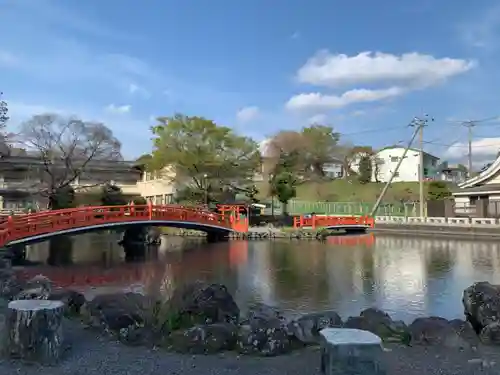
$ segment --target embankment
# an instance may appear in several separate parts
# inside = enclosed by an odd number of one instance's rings
[[[491,240],[498,241],[500,238],[500,225],[480,226],[482,225],[453,225],[421,224],[414,223],[410,224],[405,223],[399,224],[385,224],[377,223],[374,228],[372,228],[368,231],[375,233],[382,233],[386,234],[408,236],[408,235],[430,237],[452,237],[456,239],[466,239],[477,238],[483,240]]]

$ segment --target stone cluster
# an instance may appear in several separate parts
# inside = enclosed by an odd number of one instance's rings
[[[231,350],[244,354],[262,356],[274,356],[284,354],[307,345],[316,345],[321,342],[320,331],[326,328],[349,328],[372,332],[386,342],[394,342],[412,345],[439,346],[457,348],[474,348],[482,343],[500,345],[500,287],[483,282],[475,284],[465,290],[463,301],[467,320],[448,320],[438,317],[426,317],[418,318],[408,325],[401,321],[395,321],[386,312],[373,308],[362,311],[359,316],[348,317],[345,321],[334,311],[325,311],[307,314],[291,320],[274,307],[258,303],[248,306],[244,317],[232,296],[224,285],[196,282],[177,288],[168,301],[161,301],[149,296],[129,292],[99,295],[88,301],[83,295],[75,291],[55,288],[47,278],[40,276],[26,282],[19,281],[10,267],[3,264],[0,270],[0,296],[5,300],[20,300],[24,299],[55,300],[64,302],[66,316],[80,319],[86,325],[114,338],[127,345],[151,345],[182,353],[205,354]]]

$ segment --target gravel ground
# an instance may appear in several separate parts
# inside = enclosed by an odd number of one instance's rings
[[[194,356],[174,354],[140,347],[130,347],[99,337],[97,333],[85,329],[76,322],[67,322],[66,327],[67,337],[72,346],[63,362],[56,367],[42,367],[35,365],[24,365],[19,362],[0,361],[0,374],[45,375],[111,375],[115,374],[168,375],[209,375],[213,374],[264,375],[280,375],[287,374],[294,375],[319,374],[319,349],[311,348],[295,352],[291,355],[271,358],[241,357],[231,353],[209,356]],[[386,349],[384,356],[389,375],[438,375],[473,375],[478,374],[491,375],[500,373],[500,348],[483,348],[476,352],[462,352],[452,349],[391,346]]]

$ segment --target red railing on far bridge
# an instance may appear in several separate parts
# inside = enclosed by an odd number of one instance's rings
[[[96,206],[57,210],[14,216],[10,216],[0,224],[0,246],[4,246],[10,242],[30,237],[68,230],[108,224],[145,221],[172,221],[184,223],[197,224],[201,226],[210,226],[243,232],[248,230],[248,222],[246,218],[240,218],[236,215],[226,214],[220,214],[195,208],[191,208],[175,205],[156,205],[148,204],[146,205],[104,206]]]
[[[359,226],[374,227],[374,218],[367,216],[356,217],[352,216],[328,216],[310,215],[306,216],[302,215],[298,217],[294,217],[294,227],[296,228],[309,227],[313,228],[320,227],[332,227],[336,226],[340,227]]]

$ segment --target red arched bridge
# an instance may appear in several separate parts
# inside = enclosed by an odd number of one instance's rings
[[[165,226],[198,230],[223,237],[233,231],[244,232],[248,231],[248,220],[232,213],[224,213],[220,214],[204,210],[175,205],[149,205],[102,206],[55,210],[29,214],[9,216],[5,221],[0,224],[0,246],[8,246],[44,240],[57,235],[79,233],[92,230],[132,225]]]

